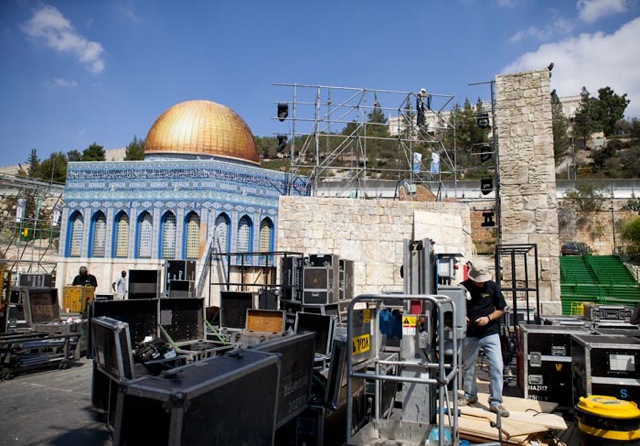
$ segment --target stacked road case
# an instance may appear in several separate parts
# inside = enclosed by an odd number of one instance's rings
[[[118,397],[113,445],[148,444],[174,446],[182,446],[208,444],[223,445],[273,445],[276,419],[276,401],[279,390],[280,361],[277,355],[247,350],[228,355],[210,358],[173,369],[171,373],[160,377],[143,377],[124,384]]]
[[[525,398],[534,400],[555,402],[559,404],[559,407],[567,409],[573,407],[572,396],[572,349],[571,336],[577,334],[588,334],[587,328],[556,325],[532,325],[522,324],[517,326],[518,348],[516,357],[517,367],[517,385]]]
[[[571,346],[571,352],[573,359],[573,379],[574,401],[578,401],[580,397],[585,397],[589,395],[606,395],[640,404],[640,340],[633,337],[577,334],[572,337]]]

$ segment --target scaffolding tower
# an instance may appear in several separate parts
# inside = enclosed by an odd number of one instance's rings
[[[0,270],[14,274],[19,273],[55,273],[60,231],[60,220],[64,184],[44,181],[23,177],[4,174],[0,174],[0,244]]]
[[[339,180],[343,186],[337,196],[364,197],[367,179],[392,178],[407,190],[409,199],[418,185],[423,185],[440,200],[448,195],[443,182],[452,180],[456,188],[458,176],[456,165],[455,124],[449,109],[453,104],[454,96],[428,93],[423,89],[417,92],[300,84],[274,83],[278,87],[288,88],[289,100],[278,101],[278,114],[273,118],[281,121],[284,130],[277,133],[280,151],[290,156],[291,182],[302,176],[309,177],[313,196],[317,195],[319,183]]]

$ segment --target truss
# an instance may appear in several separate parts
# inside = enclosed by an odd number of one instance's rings
[[[362,197],[368,179],[393,178],[410,191],[418,184],[425,185],[439,200],[447,195],[444,180],[457,182],[455,135],[455,126],[449,110],[453,105],[454,96],[435,94],[422,95],[411,92],[315,85],[275,83],[274,85],[288,89],[291,99],[277,102],[288,106],[288,117],[273,117],[287,125],[286,132],[276,132],[288,136],[288,153],[291,161],[291,182],[302,175],[310,178],[312,195],[316,195],[323,182],[339,182],[343,186],[337,196]],[[385,122],[370,122],[370,114],[383,113]],[[423,104],[423,123],[417,124],[417,106]],[[432,162],[433,157],[439,159],[439,169],[435,169]]]
[[[0,254],[0,266],[6,271],[17,273],[51,273],[55,271],[60,231],[60,217],[62,205],[63,184],[46,182],[22,177],[0,174]]]

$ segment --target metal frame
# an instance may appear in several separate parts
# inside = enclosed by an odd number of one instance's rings
[[[507,293],[511,292],[512,296],[514,319],[513,328],[518,325],[517,316],[517,299],[518,293],[525,293],[527,323],[533,323],[529,319],[530,308],[529,301],[530,293],[535,293],[536,309],[536,314],[540,315],[539,273],[539,261],[537,244],[497,244],[495,261],[497,281],[501,284],[501,290]],[[502,256],[508,256],[511,260],[511,286],[503,286],[502,273]],[[533,250],[534,267],[535,275],[533,285],[530,284],[529,269],[530,252]],[[524,278],[517,277],[517,256],[521,256],[523,261],[524,269]],[[518,286],[518,283],[524,283],[524,286]]]
[[[352,394],[352,378],[370,379],[378,382],[386,380],[436,386],[438,394],[438,426],[439,444],[444,444],[445,414],[449,417],[448,422],[452,429],[452,438],[457,439],[459,434],[458,425],[458,403],[457,399],[458,385],[457,379],[458,371],[458,354],[451,355],[451,364],[446,363],[444,354],[438,355],[438,362],[427,362],[423,364],[405,360],[393,361],[380,359],[378,346],[373,346],[375,356],[369,361],[376,365],[376,374],[354,371],[352,348],[347,348],[347,396]],[[419,301],[437,307],[438,321],[436,325],[439,351],[444,353],[447,332],[450,341],[456,346],[458,342],[457,330],[445,332],[445,325],[444,316],[446,311],[453,312],[455,321],[455,304],[449,296],[423,295],[404,295],[372,294],[370,295],[360,295],[354,298],[349,305],[347,321],[347,339],[352,340],[354,336],[353,315],[355,306],[361,303],[381,304],[383,301],[396,300],[400,302]],[[394,365],[413,369],[436,370],[434,378],[424,378],[404,376],[391,376],[378,373],[380,365]],[[378,391],[375,398],[374,421],[375,429],[382,421],[380,417],[380,397]],[[353,437],[351,416],[347,416],[346,428],[347,442]],[[448,395],[447,387],[448,383],[452,383],[454,399],[452,408]],[[347,398],[347,414],[351,414],[353,409],[353,403],[351,398]]]
[[[348,172],[348,180],[337,196],[348,196],[363,197],[367,179],[373,178],[376,172],[394,172],[407,186],[421,184],[430,189],[436,189],[435,194],[440,200],[445,193],[443,178],[457,180],[455,137],[453,140],[454,147],[446,148],[443,140],[447,134],[455,134],[455,124],[446,110],[452,103],[455,96],[429,93],[428,105],[425,109],[425,122],[429,125],[419,126],[415,122],[416,110],[413,106],[419,97],[416,93],[403,91],[289,83],[274,83],[279,87],[288,87],[291,91],[291,101],[277,101],[292,106],[290,118],[273,118],[289,122],[291,173],[291,184],[305,172],[310,170],[309,176],[312,186],[312,195],[317,195],[319,182],[333,177],[334,171]],[[367,143],[385,140],[395,144],[398,151],[407,163],[404,169],[371,168],[368,164],[367,153]],[[366,130],[380,126],[389,127],[388,123],[372,123],[367,121],[368,113],[380,109],[388,118],[395,117],[398,128],[398,135],[386,137],[368,134]],[[414,154],[418,145],[423,145],[438,155],[444,168],[433,174],[420,162],[420,170],[414,170]],[[329,154],[320,153],[320,138],[339,139],[338,144]],[[354,130],[348,136],[339,133],[346,124],[354,124]],[[337,161],[346,155],[350,156],[351,165],[338,165]],[[302,146],[296,149],[296,138],[302,139]],[[382,103],[393,105],[382,107]]]
[[[48,182],[4,174],[0,174],[0,189],[3,199],[19,199],[32,200],[35,206],[34,215],[24,215],[19,218],[15,215],[13,210],[5,210],[0,222],[0,231],[10,231],[12,235],[10,240],[1,252],[0,263],[5,264],[5,271],[17,272],[21,268],[25,273],[34,272],[54,273],[58,262],[44,260],[45,256],[50,255],[57,256],[58,250],[54,242],[60,238],[62,198],[65,184]],[[23,229],[28,228],[34,231],[43,231],[42,227],[46,227],[45,232],[47,239],[38,238],[36,247],[36,240],[21,242],[20,235]],[[51,224],[56,207],[60,210],[56,227]],[[12,248],[17,248],[18,254],[14,259],[8,254]]]

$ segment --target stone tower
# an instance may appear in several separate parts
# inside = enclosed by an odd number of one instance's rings
[[[537,244],[540,275],[540,301],[553,301],[560,302],[559,272],[559,236],[552,126],[552,109],[550,91],[550,70],[543,70],[496,76],[496,123],[499,157],[502,244]],[[549,314],[554,311],[542,311]]]

